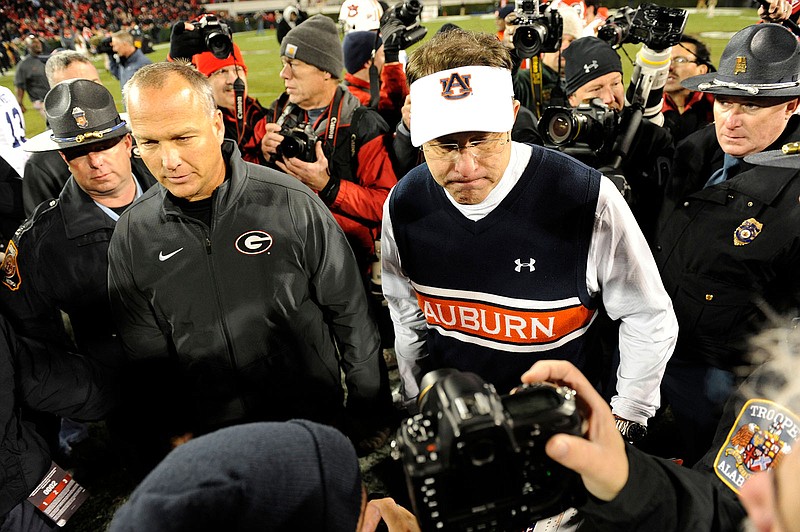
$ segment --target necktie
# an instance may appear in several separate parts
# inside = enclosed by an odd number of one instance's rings
[[[713,173],[705,185],[704,188],[710,187],[723,182],[729,178],[735,171],[731,171],[740,164],[740,159],[734,157],[726,153],[724,156],[724,160],[723,167]]]

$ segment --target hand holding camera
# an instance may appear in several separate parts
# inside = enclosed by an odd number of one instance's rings
[[[610,407],[578,369],[567,361],[539,361],[521,377],[524,383],[552,382],[568,386],[574,389],[581,399],[586,411],[588,429],[583,437],[563,433],[554,435],[546,444],[547,455],[560,464],[578,473],[581,477],[588,492],[600,500],[611,501],[618,495],[628,480],[629,465],[623,439],[617,428]]]
[[[421,381],[418,401],[420,412],[402,422],[393,445],[393,457],[402,459],[415,512],[423,530],[523,529],[538,519],[552,516],[578,503],[583,493],[574,473],[560,466],[544,453],[552,435],[564,433],[579,439],[585,431],[585,424],[573,390],[569,387],[540,383],[523,386],[502,397],[476,374],[441,368],[426,374]]]
[[[213,15],[202,15],[191,23],[180,21],[174,24],[171,31],[169,57],[173,59],[181,58],[190,59],[197,54],[209,51],[219,59],[225,59],[230,56],[233,51],[233,47],[230,28]]]
[[[403,50],[424,38],[428,30],[419,24],[423,6],[419,0],[406,0],[383,12],[381,19],[381,34],[384,44],[384,51],[386,55],[395,51]]]

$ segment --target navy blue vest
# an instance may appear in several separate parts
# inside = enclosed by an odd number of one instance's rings
[[[590,297],[586,288],[587,255],[592,234],[601,176],[597,171],[557,152],[534,146],[532,156],[520,180],[503,201],[487,216],[478,222],[468,220],[448,201],[445,190],[434,181],[426,165],[417,167],[398,183],[390,199],[390,212],[402,266],[412,282],[429,327],[427,346],[430,356],[423,361],[423,372],[446,366],[476,373],[505,393],[519,383],[521,374],[535,361],[548,358],[567,359],[586,371],[588,358],[588,332],[597,312],[598,301]]]

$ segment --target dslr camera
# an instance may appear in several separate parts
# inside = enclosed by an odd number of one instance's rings
[[[641,43],[653,50],[664,50],[679,43],[687,20],[688,14],[685,9],[663,7],[653,4],[643,4],[634,9],[628,6],[620,8],[613,17],[609,17],[603,25],[598,28],[597,36],[615,48],[625,43]]]
[[[620,118],[618,113],[604,104],[601,99],[596,98],[587,103],[582,103],[575,108],[552,106],[545,109],[539,122],[539,132],[547,143],[560,147],[578,144],[584,144],[595,153],[602,153],[607,151],[611,148],[619,133]]]
[[[96,49],[97,54],[113,54],[114,52],[112,45],[112,37],[108,37],[104,38],[97,44]]]
[[[403,26],[402,32],[399,38],[399,45],[401,50],[405,50],[410,46],[424,38],[428,30],[420,24],[420,16],[424,7],[420,0],[405,0],[386,10],[381,18],[381,27],[395,20]]]
[[[207,49],[218,59],[227,59],[233,52],[232,34],[228,25],[220,21],[216,16],[209,14],[201,15],[197,20],[196,25],[201,33],[203,41]]]
[[[538,0],[516,0],[515,10],[517,17],[513,23],[516,27],[514,31],[512,41],[519,57],[525,58],[537,56],[540,52],[555,52],[560,49],[563,30],[563,20],[557,9],[550,9],[548,4],[543,5],[544,9],[540,13],[540,6]]]
[[[418,403],[421,411],[402,423],[392,444],[392,456],[402,461],[414,511],[422,530],[521,530],[541,518],[552,516],[578,503],[578,494],[583,494],[578,475],[552,461],[544,452],[546,441],[555,433],[585,434],[585,422],[576,402],[574,389],[544,383],[521,386],[508,395],[499,396],[492,385],[485,382],[477,374],[441,368],[423,376]]]
[[[283,140],[278,146],[276,152],[276,157],[285,159],[294,157],[306,162],[316,162],[316,142],[318,139],[310,123],[302,123],[291,127],[281,126],[279,133],[284,136]]]

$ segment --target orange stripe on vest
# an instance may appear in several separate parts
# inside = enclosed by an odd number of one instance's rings
[[[429,325],[498,342],[524,345],[543,344],[554,342],[588,325],[594,315],[593,311],[580,304],[558,310],[532,311],[516,309],[476,302],[433,297],[417,292],[418,303]]]

